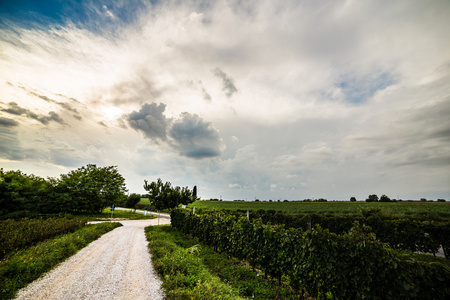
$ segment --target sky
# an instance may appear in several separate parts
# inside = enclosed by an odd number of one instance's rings
[[[144,193],[144,181],[168,180],[175,186],[197,186],[201,199],[246,200],[298,200],[324,198],[330,200],[366,199],[371,193],[397,199],[450,199],[450,0],[291,1],[253,0],[184,1],[108,0],[0,0],[0,166],[5,170],[18,170],[43,177],[56,177],[86,165],[116,166],[125,179],[129,192]]]

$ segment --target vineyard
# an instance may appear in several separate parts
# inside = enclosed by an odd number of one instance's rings
[[[173,210],[172,215],[172,226],[187,234],[195,235],[201,242],[214,247],[218,252],[223,252],[248,262],[254,268],[279,281],[283,280],[288,282],[290,286],[300,291],[304,289],[310,295],[316,297],[331,295],[337,299],[444,299],[450,295],[450,270],[447,264],[436,262],[429,262],[415,259],[410,255],[394,250],[390,245],[379,240],[369,227],[356,221],[347,233],[337,234],[317,226],[309,230],[298,228],[288,228],[284,225],[264,224],[261,218],[250,221],[245,217],[217,212],[196,215],[186,210]],[[438,234],[448,237],[448,231],[442,232]]]
[[[287,213],[341,213],[345,214],[350,213],[359,213],[363,210],[375,209],[379,209],[386,213],[399,214],[436,214],[450,218],[450,202],[418,202],[420,201],[409,202],[405,201],[401,202],[369,202],[359,201],[355,202],[343,201],[314,202],[294,201],[285,202],[249,201],[197,201],[188,205],[188,208],[196,208],[196,210],[203,209],[228,210],[232,211],[237,210],[248,210],[252,211],[263,210],[272,210],[281,211]]]

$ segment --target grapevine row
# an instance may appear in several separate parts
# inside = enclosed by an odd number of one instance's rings
[[[217,251],[224,252],[247,261],[254,267],[279,280],[284,276],[289,279],[290,285],[297,289],[304,289],[312,296],[316,297],[330,293],[337,299],[445,299],[450,296],[450,269],[442,264],[417,261],[398,253],[385,244],[376,240],[374,234],[369,231],[368,227],[355,223],[354,227],[347,233],[340,235],[323,230],[319,227],[306,231],[296,228],[287,229],[282,225],[264,225],[260,219],[250,222],[244,217],[239,217],[222,213],[195,215],[185,210],[174,210],[171,215],[172,225],[181,231],[196,237],[202,242],[214,247]]]

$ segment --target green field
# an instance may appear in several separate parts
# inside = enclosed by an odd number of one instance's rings
[[[205,209],[213,209],[220,210],[224,209],[231,210],[251,210],[256,211],[261,209],[266,210],[273,210],[291,213],[358,213],[364,210],[375,208],[380,208],[382,212],[396,214],[415,214],[436,213],[442,215],[446,215],[450,217],[450,202],[361,202],[338,201],[328,202],[262,202],[230,201],[197,201],[187,206],[188,208]]]
[[[140,202],[138,204],[150,205],[150,200],[147,198],[141,198]]]

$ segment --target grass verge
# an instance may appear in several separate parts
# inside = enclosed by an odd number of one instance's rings
[[[215,252],[209,247],[199,244],[197,240],[181,233],[172,227],[164,226],[151,226],[146,228],[146,233],[152,255],[152,259],[156,270],[162,279],[167,299],[245,299],[249,298],[258,299],[300,299],[299,295],[287,286],[278,286],[274,282],[265,279],[257,273],[249,269],[240,261]]]
[[[72,233],[59,236],[39,243],[33,246],[8,255],[0,262],[0,299],[11,299],[16,295],[17,291],[50,270],[58,264],[74,254],[79,250],[98,238],[105,233],[123,224],[118,223],[105,223],[107,222],[93,225],[87,225],[80,229]]]
[[[122,210],[115,209],[113,214],[112,221],[125,219],[132,220],[141,220],[154,219],[158,217],[150,215],[146,215],[132,211],[132,209]],[[88,214],[70,215],[70,217],[77,218],[86,218],[90,221],[103,221],[107,219],[110,220],[111,218],[111,209],[107,208],[100,213],[92,214]]]

